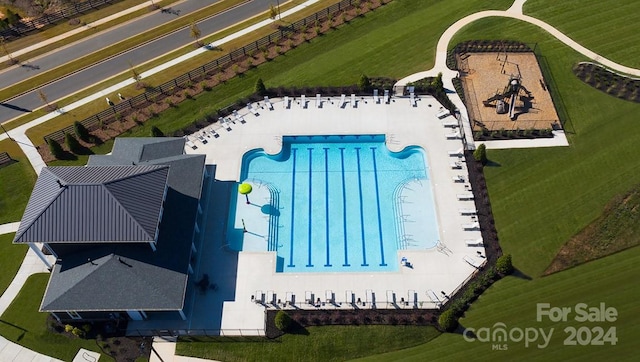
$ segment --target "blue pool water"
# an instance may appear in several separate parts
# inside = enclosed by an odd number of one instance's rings
[[[272,190],[271,206],[278,211],[270,222],[267,249],[277,252],[277,272],[320,272],[393,271],[398,269],[397,250],[407,247],[402,234],[402,215],[398,215],[399,190],[409,182],[417,180],[430,186],[420,190],[433,205],[427,205],[427,210],[434,210],[432,195],[424,150],[419,147],[412,147],[394,154],[386,148],[383,135],[363,135],[359,136],[299,136],[283,137],[281,154],[269,155],[261,150],[254,150],[244,154],[241,178],[269,185]],[[429,218],[432,222],[427,232],[433,234],[427,239],[435,241],[438,237],[437,224],[434,211]],[[434,245],[423,245],[426,249]]]

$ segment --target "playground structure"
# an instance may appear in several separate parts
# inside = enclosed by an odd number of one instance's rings
[[[560,124],[558,116],[546,82],[544,78],[535,55],[532,51],[499,51],[501,46],[494,46],[495,51],[486,51],[476,52],[467,50],[456,55],[456,64],[459,70],[465,102],[474,131],[535,130],[542,130],[552,128]]]
[[[516,108],[526,111],[526,105],[531,103],[529,101],[533,98],[531,94],[527,89],[523,87],[519,78],[511,77],[507,85],[502,92],[496,91],[496,93],[488,99],[483,101],[483,105],[486,107],[496,107],[496,114],[503,114],[508,113],[509,117],[512,121],[516,121],[517,115],[515,112]],[[516,101],[522,101],[523,105],[522,107],[516,107]],[[527,96],[520,96],[520,92],[524,92]]]

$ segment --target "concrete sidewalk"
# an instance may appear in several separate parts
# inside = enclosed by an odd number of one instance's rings
[[[106,23],[141,9],[151,6],[155,1],[149,1],[111,15],[62,34],[45,40],[38,43],[13,52],[10,55],[15,58],[59,41]],[[0,62],[4,62],[10,59],[8,55],[5,55],[0,58]]]
[[[0,235],[9,233],[16,232],[20,224],[20,222],[12,222],[14,223],[10,223],[2,224],[0,226]]]

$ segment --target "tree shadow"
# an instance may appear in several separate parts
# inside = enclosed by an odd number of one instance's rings
[[[512,274],[511,275],[518,278],[525,280],[532,280],[532,278],[524,273],[520,270],[516,268],[514,268],[514,270]]]
[[[6,107],[11,109],[23,112],[28,113],[32,112],[32,110],[9,104],[9,103],[0,102],[0,106]]]
[[[456,329],[452,333],[461,335],[465,335],[470,338],[476,338],[476,334],[472,331],[469,331],[465,333],[466,329],[466,327],[459,323]]]
[[[308,335],[310,334],[308,330],[303,326],[293,319],[286,333],[296,335]]]
[[[71,161],[76,160],[78,159],[77,155],[67,151],[63,151],[63,153],[57,157],[56,158],[56,159],[66,161]]]
[[[495,161],[491,160],[488,159],[486,165],[484,166],[491,167],[501,167],[501,164]]]
[[[95,153],[89,148],[85,146],[80,146],[75,152],[76,155],[91,155]],[[77,160],[77,157],[76,158]]]

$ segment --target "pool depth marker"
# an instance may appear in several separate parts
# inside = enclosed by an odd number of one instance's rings
[[[329,240],[330,242],[329,233],[329,192],[328,169],[328,152],[329,148],[324,148],[325,172],[325,225],[326,231],[325,229],[326,237],[326,260],[325,267],[331,267],[330,258],[330,245]]]
[[[341,166],[342,193],[343,215],[343,226],[344,248],[344,258],[345,258],[343,266],[347,267],[351,265],[348,262],[347,236],[347,225],[346,198],[345,174],[344,163],[344,152],[345,148],[340,146]]]
[[[363,261],[361,266],[368,266],[366,258],[366,245],[365,240],[363,207],[362,188],[361,172],[360,157],[360,147],[355,147],[356,152],[357,164],[357,168],[359,197],[359,201],[361,228],[362,251],[363,255]]]
[[[376,196],[377,215],[378,225],[379,239],[380,245],[381,261],[380,266],[386,266],[385,258],[383,241],[382,232],[381,218],[380,209],[379,188],[378,181],[377,172],[376,153],[375,155],[376,147],[371,147],[372,154],[373,160],[373,170],[375,186]]]
[[[294,221],[295,213],[293,212],[295,203],[295,190],[296,162],[296,158],[297,148],[292,148],[292,178],[291,201],[291,216],[290,239],[290,257],[288,267],[296,267],[293,263],[294,229]]]

